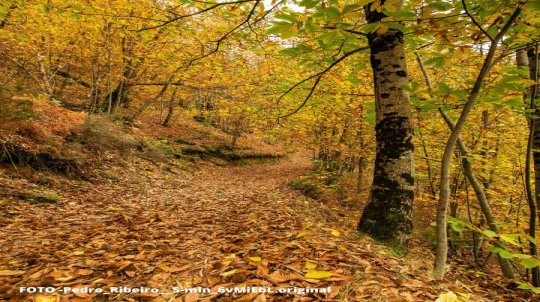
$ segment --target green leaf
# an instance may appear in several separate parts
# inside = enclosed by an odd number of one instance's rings
[[[416,14],[414,11],[408,10],[400,10],[398,11],[389,15],[391,16],[399,19],[403,19],[416,18]]]
[[[278,34],[282,37],[280,38],[286,39],[297,35],[298,33],[298,28],[295,24],[287,22],[277,22],[268,30],[268,34]]]
[[[453,230],[457,232],[461,232],[466,229],[466,224],[460,221],[455,221],[451,223],[450,224]]]
[[[483,233],[482,234],[490,238],[493,238],[497,236],[497,233],[494,232],[490,230],[485,230],[481,232]]]
[[[454,90],[445,83],[443,82],[438,82],[437,85],[437,93],[443,95],[447,95],[452,93],[453,91]]]
[[[338,35],[336,31],[332,31],[325,33],[319,37],[319,41],[320,40],[325,44],[329,44],[335,41]]]
[[[368,23],[364,25],[360,28],[360,30],[361,32],[366,34],[374,32],[382,25],[379,23]]]
[[[522,98],[513,98],[504,102],[504,105],[508,106],[514,109],[520,109],[524,107],[525,105]]]
[[[350,4],[352,5],[347,5],[343,8],[342,13],[343,15],[348,13],[357,9],[360,9],[361,7],[360,5],[356,4]]]
[[[403,32],[405,29],[404,25],[398,22],[384,22],[384,26],[385,25],[389,28],[399,30],[401,32]]]
[[[516,234],[501,234],[500,237],[500,239],[504,241],[513,245],[520,246],[520,244],[516,241],[516,237],[520,236]]]
[[[339,11],[336,7],[329,7],[322,13],[329,19],[337,19],[341,17],[341,15]]]
[[[302,0],[299,4],[304,7],[310,9],[308,8],[313,8],[319,4],[320,2],[320,0]]]
[[[535,257],[530,257],[532,258],[522,259],[521,264],[526,268],[532,268],[540,266],[540,259],[539,259]]]
[[[520,289],[530,290],[535,294],[540,294],[540,288],[532,286],[531,284],[525,282],[517,281],[515,282],[520,285],[517,287]]]
[[[426,66],[427,65],[432,65],[439,68],[443,66],[445,61],[445,58],[441,56],[442,57],[434,57],[429,59],[424,62]]]
[[[436,10],[443,11],[451,9],[453,7],[451,3],[440,1],[436,1],[431,3],[430,2],[429,6]]]
[[[502,248],[498,247],[491,247],[486,251],[499,254],[502,258],[507,259],[509,259],[513,257],[513,254],[510,252]]]
[[[289,13],[291,14],[278,14],[274,17],[277,19],[285,20],[294,23],[300,23],[299,21],[293,13]]]

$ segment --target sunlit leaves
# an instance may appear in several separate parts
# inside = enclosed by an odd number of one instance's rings
[[[275,22],[273,26],[268,30],[268,34],[277,34],[281,36],[281,38],[285,39],[293,37],[297,35],[299,31],[298,25],[293,23],[285,22],[281,21],[283,22]]]

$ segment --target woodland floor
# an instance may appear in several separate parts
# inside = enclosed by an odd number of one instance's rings
[[[295,156],[278,162],[244,166],[219,167],[208,165],[187,171],[176,169],[166,172],[161,167],[139,160],[104,166],[92,182],[53,178],[48,185],[58,191],[61,198],[57,203],[30,203],[12,198],[0,198],[0,299],[26,301],[30,297],[18,294],[18,286],[69,286],[73,287],[142,286],[158,287],[170,293],[172,286],[193,287],[243,286],[302,287],[332,287],[331,294],[287,295],[247,294],[226,295],[214,294],[197,294],[155,295],[151,294],[111,295],[61,295],[62,301],[136,301],[140,300],[165,301],[434,301],[440,294],[450,290],[470,295],[470,301],[527,301],[526,292],[507,289],[505,284],[492,277],[469,277],[451,273],[446,282],[434,282],[428,278],[432,257],[415,251],[408,256],[400,257],[393,255],[390,249],[358,235],[353,231],[358,212],[319,202],[303,196],[286,185],[290,180],[308,173],[310,165],[308,160]],[[2,172],[0,184],[9,190],[25,187],[31,189],[41,185]],[[306,261],[317,264],[315,270],[333,272],[332,277],[317,280],[306,278]]]

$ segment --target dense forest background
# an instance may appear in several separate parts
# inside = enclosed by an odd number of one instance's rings
[[[184,273],[191,285],[242,284],[257,277],[273,284],[329,284],[341,289],[334,295],[303,296],[313,300],[364,301],[455,301],[459,300],[524,301],[540,296],[540,260],[537,247],[540,216],[540,139],[539,87],[540,0],[418,0],[182,1],[139,0],[31,1],[5,0],[0,3],[0,174],[3,237],[0,276],[9,284],[0,289],[6,299],[23,299],[14,287],[21,284],[88,284],[76,278],[100,275],[108,286],[134,278],[143,283],[147,268],[134,263],[131,253],[147,263],[162,258],[161,272],[153,284],[171,283],[171,275]],[[168,267],[167,253],[146,257],[164,246],[141,246],[137,252],[114,252],[129,245],[108,248],[99,245],[86,248],[105,252],[96,254],[54,241],[73,234],[97,224],[107,225],[109,218],[130,227],[117,238],[144,240],[141,229],[167,234],[153,223],[174,228],[182,221],[194,226],[203,222],[221,231],[220,236],[240,236],[221,243],[221,254],[249,256],[244,262],[221,257],[217,266],[208,267],[195,255],[209,255],[202,242],[216,240],[209,235],[178,252],[187,253],[193,266]],[[254,247],[237,250],[226,244],[248,245],[245,237],[271,239],[236,229],[234,204],[261,209],[259,214],[245,213],[251,229],[275,237],[290,220],[287,246],[297,239],[314,251],[270,257],[270,262]],[[69,212],[85,226],[76,232],[68,217],[54,218],[67,207],[95,209],[86,221],[84,212]],[[169,203],[180,195],[194,204],[188,215],[163,218],[179,208]],[[390,263],[393,274],[420,282],[362,279],[359,275],[384,276],[385,263]],[[75,273],[64,259],[84,254],[89,256]],[[274,220],[262,211],[278,209],[282,198],[291,206]],[[246,295],[228,301],[280,300],[274,296]],[[96,257],[104,257],[123,266],[97,269]],[[58,250],[73,250],[54,261],[42,255]],[[183,301],[215,299],[188,294]],[[133,227],[140,216],[148,216],[144,227]],[[57,242],[39,253],[38,242]],[[76,295],[78,300],[92,300],[95,295]],[[309,301],[287,295],[283,301]],[[115,212],[114,207],[136,210],[132,212]],[[220,214],[205,214],[208,209],[224,212]],[[13,242],[30,249],[19,251]],[[114,208],[111,215],[97,211]],[[150,295],[132,299],[159,299]],[[167,240],[168,250],[176,247]],[[52,220],[62,225],[47,225]]]

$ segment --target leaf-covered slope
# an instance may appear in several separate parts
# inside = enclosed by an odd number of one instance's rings
[[[432,264],[422,255],[396,259],[388,250],[367,239],[358,238],[347,224],[354,220],[328,215],[328,206],[303,196],[288,187],[287,182],[309,171],[309,161],[299,157],[278,163],[238,167],[205,167],[193,173],[177,170],[166,172],[144,160],[121,166],[113,165],[99,172],[103,176],[93,184],[73,181],[55,184],[62,200],[55,203],[34,205],[11,199],[0,198],[0,279],[2,298],[23,301],[29,297],[18,294],[17,285],[36,286],[148,286],[170,291],[172,286],[216,288],[220,286],[331,287],[331,294],[287,295],[239,294],[232,296],[204,294],[177,294],[174,301],[249,301],[434,301],[440,293],[450,290],[470,295],[472,301],[521,301],[516,293],[497,288],[501,292],[474,287],[466,277],[459,277],[464,285],[432,282],[425,272]],[[159,296],[153,294],[109,295],[112,300],[139,300],[168,301],[174,296]],[[11,186],[31,186],[26,180],[1,178]],[[72,301],[90,301],[93,295],[80,294],[69,296]]]

